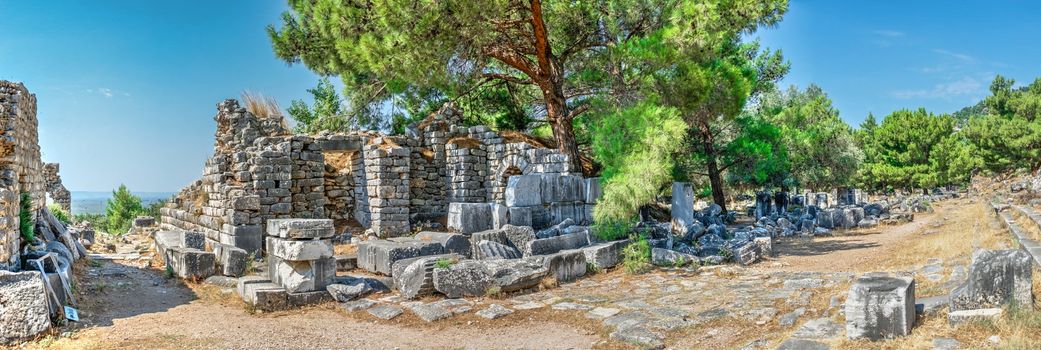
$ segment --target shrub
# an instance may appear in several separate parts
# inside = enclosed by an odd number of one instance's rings
[[[636,274],[647,272],[651,266],[651,247],[644,234],[639,233],[631,237],[632,241],[623,251],[623,265],[627,273]]]
[[[444,269],[450,268],[454,263],[455,262],[449,259],[443,258],[436,260],[434,266],[435,268]]]
[[[631,228],[634,227],[633,220],[610,220],[606,219],[595,222],[592,229],[594,235],[603,240],[607,240],[608,241],[621,239],[629,236]]]
[[[48,210],[54,215],[56,219],[63,223],[67,225],[71,223],[70,217],[68,213],[57,204],[48,204]]]
[[[107,222],[104,228],[107,233],[114,234],[119,234],[127,232],[131,226],[133,219],[139,214],[143,212],[143,209],[140,198],[132,194],[122,183],[119,188],[113,192],[113,197],[106,202],[105,215]]]
[[[644,102],[632,107],[606,110],[593,127],[592,149],[595,159],[603,165],[601,180],[603,195],[594,208],[594,221],[620,221],[636,216],[640,206],[652,202],[663,187],[673,180],[672,172],[675,164],[673,155],[681,149],[687,126],[676,109],[662,107],[650,102]]]
[[[74,223],[89,222],[94,229],[106,232],[105,227],[107,224],[107,220],[103,214],[75,214],[72,219]]]
[[[30,194],[26,192],[22,192],[20,198],[20,202],[19,223],[21,236],[24,238],[26,242],[30,242],[35,238],[33,214],[32,211],[32,199]]]

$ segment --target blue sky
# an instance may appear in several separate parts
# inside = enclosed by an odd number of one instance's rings
[[[203,163],[212,152],[215,105],[224,98],[237,98],[244,89],[275,97],[284,108],[291,100],[307,98],[306,89],[314,86],[319,78],[301,66],[290,67],[274,58],[263,27],[277,21],[286,4],[281,1],[26,1],[0,0],[0,79],[23,81],[39,100],[40,139],[45,161],[62,163],[63,180],[72,191],[109,190],[122,182],[135,191],[175,191],[201,176]],[[754,33],[768,47],[781,48],[793,69],[783,83],[804,86],[813,82],[825,88],[846,121],[857,126],[870,111],[881,117],[896,109],[924,107],[935,112],[952,112],[985,97],[990,80],[999,73],[1026,83],[1041,75],[1041,2],[1014,1],[795,1],[780,25]]]
[[[204,161],[212,152],[216,104],[226,98],[238,98],[243,90],[257,91],[276,98],[286,108],[291,100],[309,97],[305,90],[314,86],[319,79],[302,65],[289,66],[274,57],[264,27],[277,22],[286,5],[280,1],[0,1],[0,79],[21,81],[37,95],[41,145],[44,161],[62,163],[61,172],[65,185],[73,191],[110,190],[123,182],[133,191],[176,191],[202,175]]]
[[[996,73],[1015,78],[1018,84],[1028,84],[1041,75],[1041,5],[1038,1],[793,1],[782,22],[774,28],[763,29],[751,36],[759,38],[764,46],[781,49],[793,67],[783,83],[804,87],[813,82],[829,94],[843,119],[855,127],[871,112],[879,119],[896,109],[923,107],[936,113],[950,113],[977,102],[989,94],[989,85]]]

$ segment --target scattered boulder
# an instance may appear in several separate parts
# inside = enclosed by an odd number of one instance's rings
[[[913,278],[869,274],[858,279],[850,289],[845,303],[846,333],[850,339],[866,338],[872,340],[886,339],[910,334],[915,321],[915,283]]]
[[[522,253],[515,248],[504,244],[492,241],[483,240],[477,243],[474,253],[474,259],[481,260],[508,259],[516,259],[522,257]]]
[[[653,265],[670,267],[677,266],[684,266],[693,264],[697,264],[700,262],[700,258],[694,255],[683,253],[677,251],[659,248],[651,248],[651,261]]]
[[[425,231],[419,233],[414,236],[415,240],[435,242],[441,245],[443,253],[452,253],[461,255],[465,257],[471,256],[471,244],[470,239],[466,235],[444,232],[435,232]]]
[[[966,282],[952,291],[951,296],[951,311],[981,309],[999,307],[1004,304],[1013,301],[1025,307],[1033,307],[1032,292],[1032,264],[1030,255],[1022,250],[979,250],[974,253]]]
[[[457,298],[467,296],[484,296],[495,283],[492,277],[492,272],[488,269],[486,265],[478,261],[465,260],[456,263],[446,268],[435,268],[433,276],[434,289],[450,298]]]
[[[0,344],[8,344],[29,338],[47,330],[51,327],[47,292],[41,273],[36,271],[12,272],[0,270]]]

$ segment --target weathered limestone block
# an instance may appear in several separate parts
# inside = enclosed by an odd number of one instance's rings
[[[475,245],[476,249],[474,252],[474,259],[479,260],[512,259],[516,259],[522,256],[521,252],[515,248],[501,243],[486,240],[482,240]]]
[[[275,256],[268,256],[269,268],[269,277],[273,283],[283,287],[285,291],[290,293],[309,292],[323,290],[332,283],[336,272],[336,264],[335,259],[331,257],[309,261],[292,261],[284,260]]]
[[[971,321],[994,320],[1000,318],[1004,310],[1000,308],[985,308],[981,309],[961,310],[949,312],[948,317],[948,321],[950,325],[954,326]]]
[[[333,256],[333,246],[331,240],[327,239],[300,240],[290,239],[284,239],[276,237],[266,237],[268,254],[278,257],[284,260],[295,261],[303,261],[316,260],[326,258]]]
[[[559,282],[568,282],[573,281],[583,276],[587,273],[587,268],[585,254],[580,250],[567,250],[548,255],[543,255],[535,256],[525,259],[530,259],[531,261],[540,263],[549,270],[549,275],[555,278]]]
[[[414,241],[398,242],[379,240],[370,240],[362,242],[358,245],[358,264],[360,268],[373,272],[377,272],[388,276],[392,275],[392,265],[395,261],[404,259],[431,255],[442,254],[443,250],[441,244],[434,242]]]
[[[618,264],[621,260],[622,249],[629,244],[628,240],[613,241],[595,244],[582,248],[584,254],[587,262],[597,269],[606,269],[611,268]]]
[[[470,234],[476,232],[492,229],[492,217],[491,206],[487,203],[449,203],[448,222],[448,229],[464,234]]]
[[[172,271],[181,278],[201,280],[213,275],[215,271],[216,256],[211,252],[206,252],[198,249],[178,246],[167,248],[165,256],[167,269]]]
[[[599,178],[587,178],[583,180],[583,185],[584,187],[582,191],[583,195],[583,201],[588,204],[595,204],[599,199],[602,195],[602,190],[600,185]]]
[[[495,284],[492,273],[485,264],[477,261],[465,260],[456,263],[447,268],[435,268],[433,277],[435,289],[450,298],[484,296]]]
[[[206,239],[205,235],[199,232],[189,231],[182,231],[179,236],[180,240],[180,246],[182,247],[198,249],[204,249]]]
[[[436,255],[402,260],[395,263],[395,267],[401,265],[405,266],[398,272],[396,267],[394,275],[394,285],[397,289],[402,297],[406,299],[414,299],[421,296],[433,293],[434,289],[434,281],[433,283],[434,270],[439,261],[443,261],[453,263],[459,260],[459,255],[450,254],[448,255]]]
[[[742,265],[751,265],[760,259],[759,251],[759,246],[752,242],[747,242],[733,248],[733,256],[734,260]]]
[[[475,252],[478,250],[477,244],[482,241],[490,241],[510,246],[514,245],[510,241],[505,231],[500,229],[493,229],[473,233],[470,236],[470,241],[472,245],[472,251]]]
[[[533,207],[508,207],[508,224],[516,226],[532,226],[533,214]]]
[[[535,240],[536,233],[531,226],[525,226],[505,225],[500,230],[504,234],[509,245],[519,250],[527,246],[529,242]]]
[[[497,229],[509,224],[509,211],[507,206],[501,204],[493,203],[489,204],[492,217],[492,228]]]
[[[669,267],[676,266],[683,266],[700,263],[700,258],[695,255],[680,252],[662,248],[651,248],[651,263],[657,266],[665,266]]]
[[[1022,250],[978,250],[973,255],[973,260],[969,268],[968,278],[964,284],[954,289],[951,294],[951,311],[967,310],[1000,307],[1006,303],[1014,301],[1020,305],[1028,308],[1033,306],[1032,293],[1032,264],[1030,255]]]
[[[228,245],[222,244],[215,244],[213,247],[213,252],[216,257],[218,266],[220,267],[220,273],[225,276],[239,277],[244,274],[249,258],[249,254],[243,249]]]
[[[521,207],[542,205],[541,188],[542,176],[538,175],[516,175],[510,177],[507,181],[505,193],[505,204],[509,207]]]
[[[672,187],[671,214],[672,219],[671,221],[673,233],[681,234],[685,232],[687,227],[694,223],[694,196],[692,184],[688,182],[673,182]]]
[[[238,289],[239,294],[245,302],[255,310],[267,312],[285,310],[289,308],[288,298],[288,294],[284,288],[266,279],[260,278],[245,280],[240,279]],[[249,277],[257,277],[255,276],[246,276]]]
[[[873,340],[885,339],[909,335],[915,321],[915,284],[912,277],[901,277],[868,275],[858,279],[850,289],[845,303],[846,333],[850,339],[866,338]]]
[[[51,325],[45,284],[39,271],[27,271],[18,273],[0,270],[0,344],[6,344],[30,338],[49,329]]]
[[[542,255],[553,254],[565,250],[577,249],[585,246],[589,244],[588,238],[588,234],[577,233],[567,234],[554,237],[533,240],[528,243],[524,251],[525,256]]]
[[[257,256],[261,255],[261,250],[263,243],[263,228],[259,225],[245,225],[241,226],[235,226],[231,227],[229,232],[219,232],[219,242],[223,244],[234,246],[245,250],[250,254]]]
[[[483,262],[489,269],[496,284],[500,289],[501,292],[510,292],[522,290],[535,287],[539,285],[543,279],[550,275],[550,271],[547,267],[540,263],[529,259],[508,259],[506,260],[492,260]]]
[[[155,225],[155,218],[148,216],[137,216],[133,221],[133,227],[140,228],[151,227]]]
[[[755,237],[752,242],[758,249],[760,257],[768,257],[773,255],[772,244],[772,237]]]
[[[425,231],[417,234],[414,238],[419,241],[426,241],[435,242],[441,245],[444,253],[454,253],[468,258],[471,254],[471,239],[465,235],[445,232],[435,232]]]
[[[335,232],[332,219],[269,219],[267,222],[267,235],[277,237],[288,239],[304,239],[327,238],[334,236]]]

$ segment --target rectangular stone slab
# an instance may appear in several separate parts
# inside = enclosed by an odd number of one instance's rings
[[[294,239],[304,239],[327,238],[332,237],[335,233],[333,221],[329,219],[269,219],[267,222],[267,235],[276,237]]]
[[[909,335],[915,321],[915,284],[912,277],[883,276],[868,275],[857,279],[851,288],[845,302],[846,334],[851,339],[865,338],[872,340],[887,339]]]
[[[314,239],[310,240],[290,239],[284,239],[270,236],[265,238],[269,255],[273,255],[285,260],[294,261],[306,261],[315,260],[332,257],[334,253],[332,241],[328,239]]]
[[[388,276],[392,275],[392,264],[398,260],[423,256],[441,254],[443,251],[441,244],[434,242],[412,241],[398,242],[379,240],[370,240],[359,243],[358,248],[358,267],[366,270],[383,274]]]
[[[533,240],[529,242],[523,253],[527,256],[553,254],[561,251],[580,248],[588,245],[588,235],[581,233],[574,233],[570,234],[566,234],[554,237]]]

